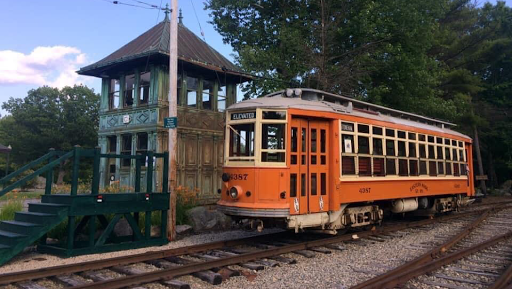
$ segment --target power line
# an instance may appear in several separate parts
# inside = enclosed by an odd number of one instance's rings
[[[206,42],[205,35],[200,23],[200,22],[197,15],[195,7],[193,3],[193,0],[190,0],[194,11],[195,16],[199,26],[201,35],[202,35],[204,41]]]
[[[162,4],[163,0],[161,0],[160,3],[158,11],[156,20],[156,24],[158,24],[159,14],[160,16],[160,11],[164,9],[162,9]],[[149,64],[149,62],[151,54],[148,54],[146,62],[146,65],[144,71],[147,72]],[[135,1],[137,0],[133,0]]]
[[[121,5],[129,6],[138,8],[152,10],[156,9],[160,9],[161,8],[155,7],[148,7],[137,5],[127,3],[119,1],[102,0],[104,1],[112,4]],[[151,4],[144,3],[144,4],[151,5]],[[140,2],[142,3],[144,2],[138,1],[136,2]]]
[[[160,12],[162,9],[162,4],[163,0],[161,0],[160,3],[157,16],[156,23],[158,23],[158,19],[159,19]]]
[[[161,8],[161,3],[160,6],[159,6],[152,4],[137,0],[131,0],[131,1],[142,4],[146,5],[153,8],[157,9]]]

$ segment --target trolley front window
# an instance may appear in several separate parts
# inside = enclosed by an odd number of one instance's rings
[[[229,157],[254,157],[254,138],[255,134],[254,129],[255,126],[254,123],[247,123],[245,124],[241,124],[229,125],[230,130],[229,131],[230,138],[229,147]]]

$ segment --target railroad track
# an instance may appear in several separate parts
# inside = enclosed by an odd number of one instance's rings
[[[412,288],[449,288],[453,289],[474,288],[491,288],[495,289],[512,288],[512,245],[509,241],[512,237],[512,211],[510,207],[503,206],[492,210],[487,210],[474,220],[465,226],[456,234],[450,237],[418,257],[411,260],[391,270],[352,287],[352,289],[369,288],[393,288],[397,287]]]
[[[156,283],[175,288],[189,288],[188,284],[175,279],[180,276],[189,275],[199,278],[211,284],[219,284],[224,279],[241,274],[247,273],[244,269],[259,270],[284,264],[291,264],[295,262],[293,258],[281,256],[290,253],[310,258],[318,254],[327,254],[334,250],[344,250],[343,242],[354,242],[354,239],[367,239],[371,240],[401,231],[414,230],[420,230],[438,222],[453,222],[465,225],[468,221],[460,221],[480,215],[488,210],[478,210],[448,215],[437,218],[389,225],[366,231],[337,236],[314,235],[296,235],[285,233],[281,233],[259,236],[236,240],[216,242],[180,248],[87,262],[46,268],[0,275],[0,285],[11,284],[20,288],[40,289],[52,287],[45,284],[53,282],[62,284],[66,287],[83,288],[119,288],[129,286],[141,286],[141,284]],[[148,271],[137,268],[134,264],[143,265]],[[292,237],[302,236],[306,239],[298,240]],[[240,270],[229,269],[235,264]]]

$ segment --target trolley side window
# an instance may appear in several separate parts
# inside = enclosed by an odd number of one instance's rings
[[[356,174],[356,149],[360,149],[356,145],[355,141],[356,141],[354,126],[355,127],[354,123],[342,122],[340,126],[341,132],[341,169],[341,175],[346,175],[352,176]],[[357,128],[362,131],[369,131],[369,127],[361,126]]]

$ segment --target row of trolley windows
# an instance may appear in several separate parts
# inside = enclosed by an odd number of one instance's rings
[[[411,176],[428,175],[432,176],[443,175],[451,175],[458,176],[467,174],[466,164],[460,163],[454,163],[439,161],[419,161],[415,160],[399,159],[398,162],[398,176]],[[376,176],[397,175],[397,165],[395,159],[374,158],[364,157],[358,157],[358,166],[359,170],[358,175],[363,176]],[[356,175],[354,159],[356,157],[342,156],[342,175]],[[373,175],[372,172],[372,158],[373,160]],[[427,174],[427,163],[429,169]]]
[[[371,127],[371,135],[369,125],[357,124],[357,134],[354,130],[354,123],[342,123],[342,175],[356,175],[356,159],[359,176],[383,176],[390,175],[409,176],[428,175],[432,176],[443,175],[451,175],[458,176],[466,174],[464,142],[444,138],[379,127]],[[357,152],[353,146],[357,137]]]
[[[298,189],[297,186],[298,178],[297,180],[298,174],[292,173],[290,176],[290,197],[297,197],[297,193]],[[311,173],[310,176],[311,185],[310,192],[311,195],[314,196],[318,194],[318,179],[317,181],[318,173]],[[326,184],[327,184],[326,173],[320,173],[320,195],[326,195],[327,191]],[[305,172],[300,175],[300,185],[301,183],[300,192],[301,196],[306,196],[306,185],[307,181]]]
[[[319,129],[319,141],[318,138],[318,129],[310,129],[311,136],[310,137],[311,141],[310,150],[310,164],[314,165],[318,164],[318,155],[320,152],[320,156],[319,160],[321,165],[326,165],[326,129]],[[290,161],[291,165],[296,165],[298,162],[298,140],[299,142],[298,128],[292,126],[291,133],[291,156]],[[301,165],[306,165],[307,141],[307,129],[302,127],[300,137],[300,149]]]

